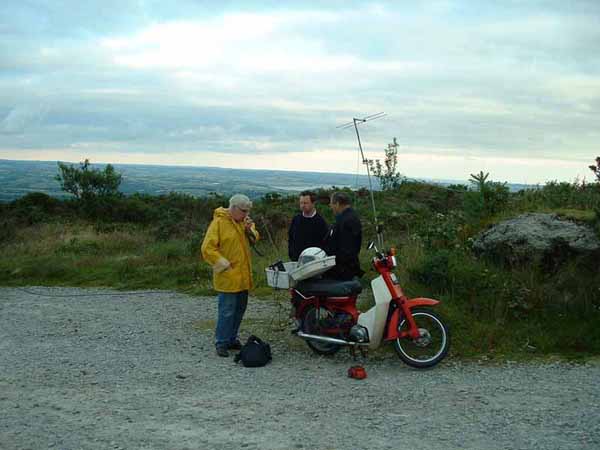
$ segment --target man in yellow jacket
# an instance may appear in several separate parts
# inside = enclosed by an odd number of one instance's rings
[[[240,325],[247,306],[248,292],[253,286],[249,240],[255,241],[259,239],[259,235],[249,215],[252,203],[246,195],[236,194],[229,199],[229,208],[218,207],[214,212],[212,221],[208,228],[201,249],[202,256],[213,268],[213,285],[218,294],[218,314],[215,335],[216,352],[220,356],[225,357],[229,356],[228,350],[241,348],[238,334]]]

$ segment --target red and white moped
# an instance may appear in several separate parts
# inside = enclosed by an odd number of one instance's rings
[[[397,264],[394,250],[380,252],[371,242],[367,249],[376,251],[371,263],[379,275],[371,281],[375,305],[366,312],[359,312],[356,306],[358,296],[363,289],[357,280],[345,281],[311,278],[298,280],[290,289],[291,301],[295,311],[294,316],[297,326],[296,335],[306,341],[308,346],[315,352],[322,355],[333,355],[344,346],[348,346],[354,355],[356,348],[365,354],[367,349],[374,349],[386,342],[393,342],[396,351],[401,360],[414,368],[427,368],[438,364],[448,354],[450,343],[449,330],[438,314],[431,310],[440,301],[424,297],[410,298],[406,297],[393,270]],[[329,267],[320,270],[320,274],[335,264],[335,257],[328,257]],[[291,277],[297,270],[291,270]]]

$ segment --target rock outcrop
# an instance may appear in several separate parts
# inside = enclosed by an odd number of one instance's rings
[[[580,225],[571,221],[560,219],[556,214],[529,213],[501,222],[477,236],[473,244],[473,249],[477,254],[491,257],[509,264],[523,264],[532,263],[555,267],[574,257],[582,258],[593,263],[600,264],[600,240],[592,229],[584,225]]]

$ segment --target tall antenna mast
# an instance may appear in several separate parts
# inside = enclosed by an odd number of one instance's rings
[[[378,221],[374,198],[369,165],[367,159],[365,158],[358,128],[358,124],[384,117],[386,114],[382,112],[361,118],[353,118],[352,122],[341,125],[335,128],[344,129],[354,127],[363,164],[366,165],[369,184],[369,189],[377,236],[377,240],[379,248],[383,248],[383,231],[381,226]]]

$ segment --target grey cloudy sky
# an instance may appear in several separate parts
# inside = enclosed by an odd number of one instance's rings
[[[0,158],[80,161],[212,165],[229,167],[323,171],[356,173],[358,164],[355,132],[335,128],[351,119],[383,111],[388,116],[361,127],[367,158],[381,158],[386,144],[396,137],[400,146],[400,171],[411,177],[467,179],[472,172],[489,171],[494,180],[532,183],[592,176],[587,167],[600,153],[600,1],[429,1],[359,2],[259,1],[133,1],[7,1],[0,8]]]

